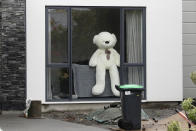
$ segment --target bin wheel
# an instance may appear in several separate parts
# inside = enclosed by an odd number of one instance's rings
[[[126,121],[122,119],[121,118],[118,122],[118,126],[122,129],[129,130],[133,129],[133,126],[131,122]]]

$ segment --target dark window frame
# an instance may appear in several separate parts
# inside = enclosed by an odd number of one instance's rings
[[[120,77],[120,84],[126,84],[124,83],[123,82],[123,69],[129,67],[143,67],[144,69],[144,88],[145,88],[143,100],[144,99],[145,101],[146,97],[146,7],[132,7],[104,6],[45,6],[45,53],[46,57],[45,64],[45,98],[46,102],[64,102],[71,101],[69,102],[75,101],[79,101],[77,102],[84,101],[115,101],[120,99],[118,98],[112,97],[108,98],[108,97],[103,98],[105,97],[96,98],[98,97],[84,98],[72,99],[72,74],[73,76],[72,69],[72,29],[71,22],[72,24],[71,13],[71,9],[74,8],[118,8],[120,11],[120,27],[119,25],[120,31],[120,73],[119,71]],[[68,48],[67,52],[68,62],[66,63],[49,63],[48,60],[48,13],[48,9],[66,9],[68,14],[68,20],[67,18],[68,28]],[[125,10],[138,10],[142,10],[142,31],[143,59],[143,63],[125,63],[124,60],[125,56],[124,51],[125,49],[124,38],[125,32],[124,34],[125,29],[124,22],[124,14]],[[67,99],[53,100],[48,100],[47,97],[48,76],[48,75],[48,68],[65,68],[69,70],[70,79],[69,80],[69,98]]]

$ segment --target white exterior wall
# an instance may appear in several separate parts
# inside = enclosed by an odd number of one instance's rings
[[[26,0],[26,11],[27,51],[27,99],[38,100],[42,100],[43,103],[48,103],[45,100],[45,5],[58,6],[127,6],[131,7],[136,6],[146,7],[147,14],[146,15],[146,35],[147,35],[146,39],[147,75],[147,101],[181,101],[183,97],[182,70],[182,4],[181,0],[120,0],[122,1],[116,0]]]

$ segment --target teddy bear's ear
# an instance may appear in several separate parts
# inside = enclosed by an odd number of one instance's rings
[[[115,34],[112,33],[112,36],[116,44],[117,41],[117,39],[115,35]]]
[[[98,35],[95,35],[93,39],[93,42],[95,45],[98,38]]]

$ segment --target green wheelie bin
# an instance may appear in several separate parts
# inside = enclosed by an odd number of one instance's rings
[[[141,129],[141,93],[144,89],[143,86],[132,84],[128,85],[127,83],[127,85],[123,85],[117,86],[116,84],[116,89],[120,91],[121,97],[122,116],[122,117],[123,118],[118,121],[118,126],[123,129],[128,130],[134,130]]]

